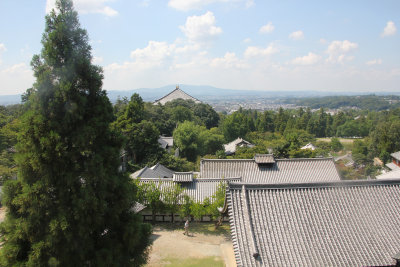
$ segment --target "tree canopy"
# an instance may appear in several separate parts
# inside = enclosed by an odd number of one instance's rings
[[[46,16],[46,25],[42,40],[43,48],[40,55],[33,56],[32,65],[36,81],[26,98],[27,112],[22,116],[17,149],[18,179],[7,182],[4,187],[4,202],[8,208],[5,220],[1,225],[2,238],[1,265],[8,266],[137,266],[145,263],[149,244],[150,226],[142,223],[139,216],[133,212],[132,208],[135,203],[136,188],[126,175],[119,173],[119,155],[122,142],[121,135],[110,128],[113,117],[113,110],[105,92],[101,89],[103,76],[101,68],[92,64],[91,50],[86,31],[81,28],[71,0],[58,0],[56,4],[56,9]]]

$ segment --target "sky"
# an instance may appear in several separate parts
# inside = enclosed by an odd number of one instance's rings
[[[104,75],[103,88],[107,90],[128,90],[140,88],[155,88],[171,84],[207,85],[229,89],[276,91],[373,92],[400,92],[400,0],[309,1],[287,0],[274,1],[264,0],[74,0],[74,5],[79,15],[81,26],[87,30],[92,48],[93,63],[103,67]],[[0,95],[20,94],[32,86],[34,80],[30,64],[33,55],[39,54],[42,48],[41,37],[44,31],[46,14],[54,5],[55,0],[0,0]]]

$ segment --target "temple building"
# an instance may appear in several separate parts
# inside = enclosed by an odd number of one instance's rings
[[[166,103],[177,99],[190,100],[194,101],[196,103],[201,103],[201,101],[191,96],[179,88],[179,86],[177,85],[175,90],[174,90],[168,94],[161,98],[155,101],[154,104],[155,105],[161,104],[162,105],[166,104]]]

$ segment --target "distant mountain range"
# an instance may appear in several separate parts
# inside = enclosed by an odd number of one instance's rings
[[[181,89],[190,95],[201,100],[206,101],[209,99],[216,99],[223,98],[225,99],[242,97],[251,98],[257,97],[266,98],[280,98],[303,97],[317,97],[339,95],[364,95],[368,94],[387,95],[400,95],[400,92],[336,92],[328,91],[330,92],[318,91],[268,91],[246,90],[238,90],[217,88],[212,86],[184,85],[179,85],[180,89]],[[122,91],[112,90],[106,91],[111,102],[115,102],[119,98],[127,97],[129,99],[133,93],[137,93],[142,97],[144,101],[154,101],[164,96],[176,88],[176,85],[169,85],[158,88],[144,88]],[[0,97],[0,105],[6,105],[21,103],[21,95],[4,95]]]

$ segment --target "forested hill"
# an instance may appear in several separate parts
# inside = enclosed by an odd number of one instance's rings
[[[364,95],[360,96],[329,96],[323,97],[301,98],[289,98],[284,101],[289,104],[294,104],[300,106],[305,106],[314,109],[324,108],[335,109],[347,107],[356,107],[361,109],[370,110],[374,110],[378,111],[383,110],[392,109],[400,107],[400,96],[390,95],[383,96],[371,95]]]

